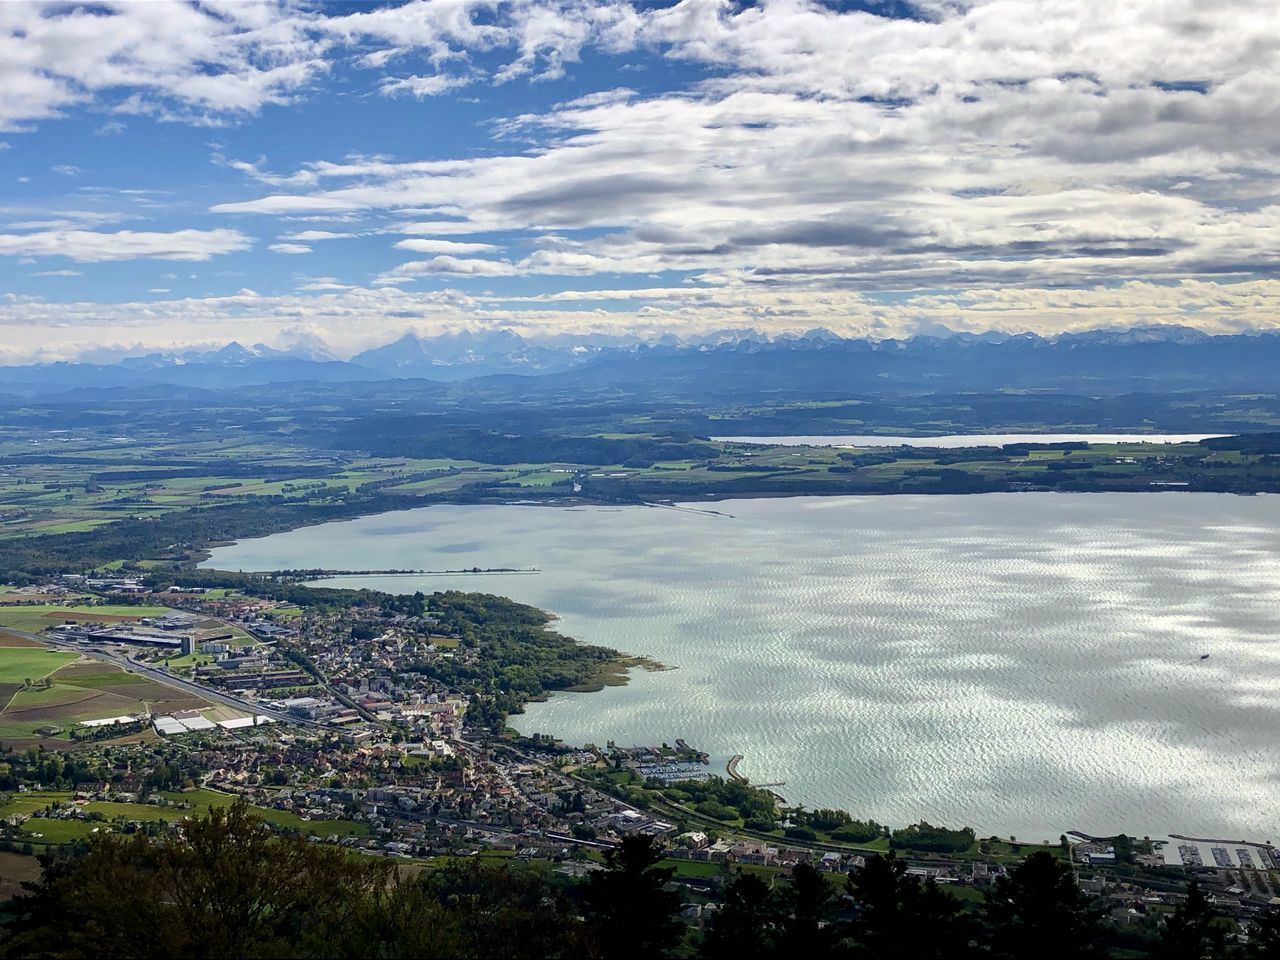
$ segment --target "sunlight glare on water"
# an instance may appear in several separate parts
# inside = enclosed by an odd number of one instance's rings
[[[807,806],[835,806],[897,826],[920,819],[1037,839],[1056,838],[1063,830],[1270,837],[1280,784],[1280,498],[1199,494],[992,494],[979,496],[910,496],[759,499],[698,505],[723,515],[657,508],[438,506],[307,528],[216,550],[210,565],[230,569],[539,567],[539,575],[361,578],[351,583],[394,591],[465,589],[502,594],[556,612],[567,634],[656,658],[675,670],[634,673],[630,684],[590,694],[560,694],[512,719],[521,732],[548,732],[573,743],[658,743],[682,737],[718,758],[744,753],[741,771],[757,781],[787,781],[780,793]]]

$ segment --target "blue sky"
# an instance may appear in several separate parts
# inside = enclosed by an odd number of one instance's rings
[[[1273,326],[1277,314],[1280,16],[1273,2],[1158,0],[1121,5],[1083,0],[926,0],[917,5],[802,2],[409,0],[377,4],[154,0],[148,3],[4,3],[0,17],[0,363],[243,342],[346,354],[404,333],[509,326],[530,337],[649,336],[752,327],[774,333],[820,327],[879,338],[947,328],[1056,331],[1144,323],[1185,323],[1216,332]]]

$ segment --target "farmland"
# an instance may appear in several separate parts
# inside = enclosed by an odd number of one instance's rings
[[[40,680],[76,658],[74,654],[61,653],[38,647],[0,647],[0,684],[22,684],[29,680]]]
[[[42,869],[36,857],[0,850],[0,904],[23,891],[23,883],[34,881],[40,876]]]
[[[0,816],[28,815],[21,832],[34,843],[52,846],[87,838],[96,830],[111,829],[113,824],[125,822],[175,822],[205,813],[210,809],[230,806],[237,799],[229,794],[199,788],[183,791],[163,791],[156,795],[161,804],[107,801],[78,802],[73,806],[86,818],[60,819],[50,816],[30,816],[36,813],[47,813],[57,803],[63,810],[71,800],[70,794],[49,792],[16,798],[0,808]],[[303,835],[351,837],[367,836],[369,831],[367,823],[344,820],[305,820],[295,814],[268,807],[254,806],[253,811],[268,822],[286,830],[295,830]]]
[[[89,606],[72,604],[66,605],[50,603],[22,605],[0,606],[0,626],[30,633],[39,633],[50,627],[69,620],[84,623],[98,623],[107,624],[124,622],[145,617],[160,616],[171,611],[167,608],[151,605],[102,604]]]
[[[44,740],[49,745],[67,745],[68,729],[82,721],[142,713],[163,713],[207,707],[206,701],[175,688],[126,672],[111,664],[80,658],[73,654],[55,653],[39,648],[0,648],[0,667],[5,670],[4,677],[20,677],[0,685],[0,700],[5,701],[0,713],[0,743],[13,747]],[[44,673],[36,674],[32,665],[44,665]],[[23,686],[26,680],[38,678],[42,681]]]
[[[527,414],[503,404],[448,399],[440,416],[407,416],[396,387],[381,400],[336,395],[320,406],[307,391],[286,391],[284,396],[226,395],[215,408],[155,405],[143,397],[88,400],[77,426],[49,428],[62,409],[25,408],[0,427],[0,536],[8,554],[0,569],[53,572],[86,567],[128,575],[191,559],[210,541],[260,535],[311,523],[431,503],[580,498],[600,501],[856,493],[947,493],[995,490],[1152,490],[1167,485],[1233,492],[1280,490],[1280,466],[1270,450],[1203,444],[1092,445],[1088,449],[988,447],[965,451],[892,447],[847,449],[722,442],[705,439],[707,434],[940,433],[992,429],[1093,431],[1116,428],[1225,430],[1225,423],[1272,427],[1275,416],[1257,397],[1240,397],[1199,409],[1189,398],[1168,401],[1159,418],[1142,417],[1124,405],[1108,412],[1091,403],[1072,404],[1070,418],[1052,417],[1037,402],[1018,396],[906,398],[892,404],[809,402],[708,411],[673,402],[620,404],[583,400]],[[29,630],[42,616],[35,609],[7,608],[0,596],[0,623]]]

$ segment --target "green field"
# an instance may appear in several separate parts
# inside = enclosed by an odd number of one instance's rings
[[[266,425],[278,426],[290,417],[255,417],[249,425],[232,429],[242,442],[233,442],[222,430],[215,434],[186,427],[168,434],[139,435],[123,446],[89,430],[62,446],[60,452],[76,456],[74,461],[47,464],[38,459],[0,477],[0,505],[11,507],[12,518],[0,524],[0,538],[39,534],[70,534],[87,532],[121,519],[151,516],[219,503],[264,501],[267,497],[301,503],[350,495],[366,483],[393,483],[431,472],[484,466],[471,461],[435,458],[347,456],[337,457],[299,447],[274,434],[269,439],[259,434]],[[149,468],[149,463],[174,458],[208,465],[200,475],[175,475],[161,464]],[[0,455],[29,453],[27,443],[0,435]],[[253,463],[256,476],[226,470]],[[120,570],[121,560],[104,562],[102,569]],[[154,558],[136,558],[143,568]],[[487,480],[502,477],[497,471]]]
[[[276,809],[255,806],[252,810],[269,822],[282,827],[297,829],[301,832],[321,836],[336,834],[340,836],[368,836],[368,824],[352,821],[306,821],[294,814]],[[228,806],[235,802],[235,796],[203,788],[180,792],[163,792],[162,796],[177,803],[190,804],[192,809],[179,812],[179,816],[190,815],[191,811],[203,812],[211,808]]]
[[[148,684],[152,682],[146,678],[135,674],[125,672],[103,664],[84,664],[83,666],[96,667],[100,666],[104,668],[102,672],[69,673],[69,668],[64,668],[55,678],[58,684],[86,689],[94,689],[132,684]]]
[[[53,802],[70,800],[73,796],[70,792],[47,791],[40,791],[11,795],[8,801],[0,805],[0,818],[6,818],[15,814],[30,814],[46,808]]]
[[[192,809],[204,812],[211,808],[219,808],[232,805],[236,798],[228,793],[200,788],[184,791],[164,791],[159,795],[172,802],[189,805]]]
[[[35,687],[20,691],[11,699],[9,706],[15,711],[23,711],[44,708],[54,708],[69,707],[87,700],[97,699],[96,694],[92,691],[84,688],[57,683],[47,688]]]
[[[62,728],[53,738],[60,745],[71,743],[70,731],[78,722],[143,713],[162,713],[208,706],[207,702],[186,692],[122,670],[111,664],[90,660],[80,660],[75,654],[50,652],[38,647],[0,648],[0,665],[9,657],[11,668],[21,673],[20,665],[42,662],[33,658],[48,658],[54,669],[46,667],[43,674],[25,673],[34,680],[39,676],[51,685],[22,688],[23,679],[0,687],[0,741],[28,741],[47,736],[38,731],[50,727]],[[25,655],[25,659],[11,655]]]
[[[107,623],[158,616],[171,612],[170,608],[152,605],[133,605],[107,604],[92,606],[66,606],[54,604],[40,604],[27,606],[0,606],[0,627],[7,627],[29,633],[39,633],[66,620],[78,620],[85,622],[100,620]]]
[[[342,820],[304,820],[293,813],[266,808],[255,807],[253,811],[269,822],[281,827],[295,829],[302,833],[322,837],[333,835],[341,837],[367,837],[370,831],[367,823]]]
[[[197,665],[207,665],[213,663],[214,659],[211,654],[197,653],[164,658],[164,663],[169,667],[175,669],[180,669],[193,667]]]
[[[206,789],[196,789],[182,792],[168,791],[158,794],[174,805],[161,806],[125,802],[91,801],[80,806],[87,813],[97,813],[110,820],[122,819],[135,822],[158,821],[173,822],[207,813],[209,809],[230,806],[237,799],[231,795]],[[320,837],[333,835],[363,837],[369,834],[369,826],[362,822],[339,820],[307,821],[289,812],[255,806],[252,811],[276,826]],[[44,834],[42,841],[48,844],[64,843],[90,836],[94,827],[107,827],[107,824],[78,821],[61,821],[35,817],[24,822],[22,833],[34,840],[36,832]],[[0,807],[0,817],[21,813],[28,815],[47,808],[55,801],[68,801],[72,796],[67,793],[46,792],[20,795]]]
[[[85,839],[102,829],[103,825],[79,820],[58,820],[41,818],[24,821],[21,831],[25,838],[48,845],[59,845]]]
[[[92,801],[84,805],[83,809],[88,813],[98,813],[110,819],[119,818],[135,821],[178,821],[204,811],[208,808],[202,807],[195,809],[180,809],[176,807],[162,807],[153,805],[122,802]]]
[[[44,678],[61,667],[77,659],[75,654],[58,652],[36,647],[0,647],[0,683],[19,684]]]

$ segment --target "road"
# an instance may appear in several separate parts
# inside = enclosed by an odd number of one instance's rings
[[[211,702],[218,703],[255,715],[267,716],[279,722],[321,729],[331,729],[321,723],[292,716],[285,712],[266,707],[261,704],[228,694],[177,676],[167,671],[136,661],[131,657],[118,655],[97,647],[89,647],[77,642],[70,642],[10,629],[10,633],[57,648],[106,661],[128,671],[198,696]]]

